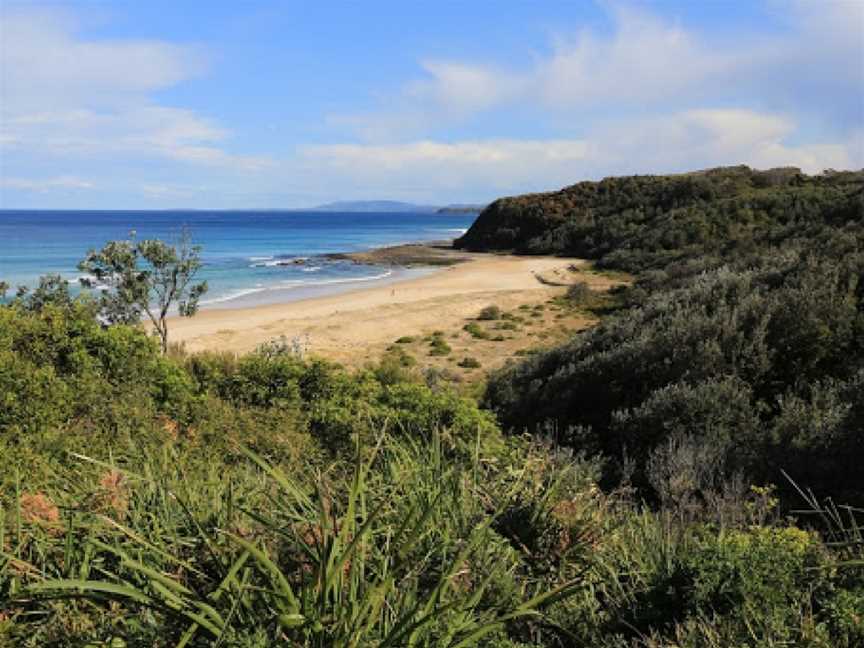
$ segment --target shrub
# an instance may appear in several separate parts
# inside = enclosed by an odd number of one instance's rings
[[[514,322],[510,321],[503,321],[498,323],[493,327],[497,330],[503,330],[518,331],[519,329],[518,325]]]
[[[488,339],[491,337],[488,331],[487,331],[475,322],[471,322],[462,327],[467,332],[475,339]]]
[[[566,293],[567,300],[573,304],[579,306],[586,304],[592,299],[593,293],[587,283],[583,282],[578,282],[569,286]]]
[[[471,357],[464,357],[458,364],[460,367],[468,369],[479,368],[481,365],[479,361],[475,358]]]
[[[452,349],[449,345],[443,338],[444,337],[435,336],[430,343],[430,350],[429,355],[434,356],[444,356],[449,355]]]
[[[642,467],[653,444],[683,427],[733,439],[742,452],[741,462],[758,481],[777,482],[780,468],[807,465],[808,484],[823,491],[828,486],[860,492],[860,480],[846,469],[843,484],[831,461],[813,462],[814,451],[839,459],[850,450],[849,428],[837,398],[816,395],[815,387],[825,381],[841,383],[851,379],[864,352],[854,332],[861,325],[862,292],[857,286],[864,258],[815,259],[806,251],[788,251],[785,255],[762,262],[767,268],[735,270],[726,267],[699,275],[683,287],[652,292],[640,307],[628,309],[608,318],[600,325],[575,336],[569,343],[491,375],[485,401],[497,411],[505,427],[516,430],[536,429],[551,420],[561,429],[590,426],[601,450],[609,457],[621,457],[623,450]],[[837,422],[833,430],[815,420]],[[772,432],[771,420],[779,416],[777,429]],[[815,419],[804,413],[812,407]]]
[[[417,360],[410,354],[406,352],[403,348],[394,346],[384,354],[377,366],[374,369],[375,378],[382,384],[387,385],[408,381],[413,379],[412,373],[408,370],[417,365]]]
[[[477,317],[478,320],[497,320],[501,318],[502,313],[500,308],[496,305],[491,305],[486,307],[481,310]]]
[[[397,345],[398,344],[408,344],[413,343],[416,339],[415,337],[411,336],[402,336],[396,340]]]

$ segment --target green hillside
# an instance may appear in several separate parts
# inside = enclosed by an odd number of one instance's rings
[[[457,244],[470,249],[512,249],[525,253],[551,253],[589,257],[601,267],[626,270],[636,275],[636,284],[620,296],[626,305],[599,326],[565,344],[505,368],[491,379],[484,399],[508,431],[552,431],[557,439],[575,448],[600,452],[614,464],[626,459],[636,481],[652,497],[650,463],[671,446],[685,444],[715,457],[720,474],[743,471],[749,479],[778,482],[783,469],[813,488],[858,501],[864,500],[864,476],[855,466],[864,456],[860,433],[864,412],[861,388],[864,383],[864,173],[830,173],[812,178],[789,168],[762,172],[736,167],[683,175],[616,178],[578,184],[558,192],[501,199],[490,206]]]

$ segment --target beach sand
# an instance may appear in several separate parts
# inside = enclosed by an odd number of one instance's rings
[[[564,292],[567,288],[541,281],[551,273],[586,282],[595,290],[605,290],[619,282],[597,274],[577,271],[588,266],[585,261],[574,259],[459,253],[461,263],[438,270],[427,276],[335,295],[306,299],[288,303],[245,308],[204,310],[192,318],[173,318],[170,323],[171,341],[182,343],[187,351],[215,350],[241,353],[251,351],[261,344],[284,335],[290,338],[299,337],[307,342],[309,354],[354,366],[377,359],[394,340],[404,335],[424,335],[436,330],[461,329],[467,318],[475,318],[480,309],[493,303],[506,310],[527,303],[540,303]]]

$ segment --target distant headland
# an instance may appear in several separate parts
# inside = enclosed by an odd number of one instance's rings
[[[309,208],[302,209],[302,211],[343,212],[397,213],[440,213],[444,214],[451,213],[479,213],[485,205],[452,204],[446,205],[424,205],[392,200],[367,200],[365,201],[337,201]]]

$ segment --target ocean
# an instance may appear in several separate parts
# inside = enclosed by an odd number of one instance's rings
[[[400,243],[449,239],[459,236],[474,222],[475,214],[318,212],[284,211],[64,211],[0,210],[0,278],[13,286],[36,286],[41,275],[60,274],[77,292],[80,274],[76,266],[90,248],[98,248],[108,241],[127,238],[132,230],[138,239],[153,238],[176,240],[185,227],[196,245],[201,245],[203,265],[198,276],[208,282],[209,290],[200,303],[203,308],[236,307],[286,302],[313,296],[336,293],[362,286],[386,283],[430,272],[426,269],[388,268],[325,258],[325,254],[357,251]]]

